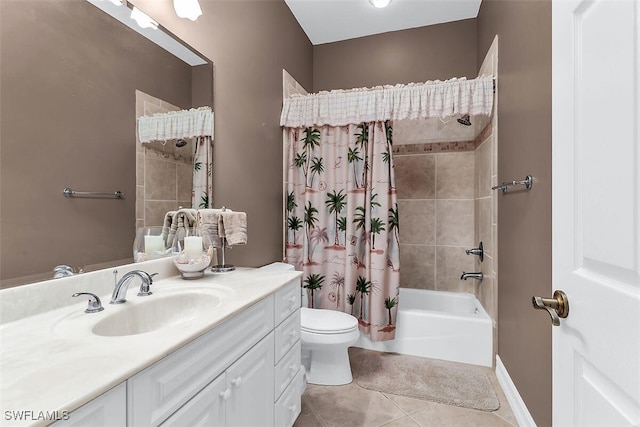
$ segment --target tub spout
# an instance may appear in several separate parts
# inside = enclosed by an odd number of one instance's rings
[[[483,280],[483,273],[481,272],[477,272],[469,273],[463,272],[463,273],[460,278],[462,280],[467,280],[468,278],[472,278],[481,281]]]

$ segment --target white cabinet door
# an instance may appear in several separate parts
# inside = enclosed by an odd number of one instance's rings
[[[126,384],[122,383],[76,410],[68,414],[68,418],[56,422],[54,426],[64,427],[81,426],[101,427],[120,426],[126,426],[127,415],[126,400]]]
[[[263,337],[273,329],[273,300],[270,296],[232,318],[128,380],[129,426],[157,426],[203,389]]]
[[[268,427],[274,424],[274,342],[273,333],[271,333],[233,364],[226,372],[226,384],[229,391],[229,397],[226,408],[227,412],[226,426],[230,427],[237,426],[255,426]]]
[[[200,426],[221,427],[225,425],[226,413],[225,408],[227,395],[225,393],[226,387],[225,374],[222,374],[208,385],[199,393],[162,424],[161,427],[181,427],[186,426],[193,427]]]

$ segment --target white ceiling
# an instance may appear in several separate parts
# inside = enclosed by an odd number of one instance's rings
[[[477,17],[481,0],[393,0],[388,7],[381,9],[374,8],[367,0],[284,0],[312,43],[316,45],[387,32],[419,27]]]

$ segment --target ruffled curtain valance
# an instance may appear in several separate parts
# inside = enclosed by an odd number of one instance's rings
[[[341,126],[366,122],[451,116],[456,114],[487,115],[492,114],[494,92],[493,76],[483,76],[475,79],[456,78],[445,81],[430,81],[425,83],[342,90],[325,91],[307,95],[294,95],[284,101],[280,122],[281,126],[293,128],[324,125]]]
[[[184,110],[139,117],[137,120],[138,128],[138,137],[140,142],[145,143],[153,141],[165,141],[174,139],[207,136],[213,136],[214,124],[213,113],[210,107],[201,107],[196,109]]]

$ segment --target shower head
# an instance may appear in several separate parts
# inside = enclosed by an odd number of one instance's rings
[[[175,145],[176,145],[177,148],[179,148],[183,147],[187,145],[187,141],[181,138],[177,140]]]
[[[460,118],[457,119],[458,123],[463,124],[461,125],[469,126],[471,125],[470,118],[469,114],[465,114]]]

